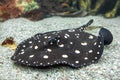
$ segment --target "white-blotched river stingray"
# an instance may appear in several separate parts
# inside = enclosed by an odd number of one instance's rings
[[[14,54],[11,58],[15,63],[24,65],[34,67],[43,67],[57,65],[68,65],[72,67],[78,68],[84,66],[97,62],[100,58],[103,52],[104,46],[104,45],[108,45],[112,42],[113,38],[113,37],[110,31],[104,28],[101,28],[98,36],[93,35],[84,31],[86,27],[88,27],[93,21],[94,20],[90,20],[88,23],[78,28],[68,29],[56,31],[54,31],[43,33],[39,33],[30,38],[29,38],[26,40],[25,40],[18,45],[16,50]]]

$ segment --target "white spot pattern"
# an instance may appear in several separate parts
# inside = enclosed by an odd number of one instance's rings
[[[84,57],[84,60],[88,60],[88,57]]]
[[[55,64],[57,61],[54,61]]]
[[[89,39],[92,39],[95,38],[91,35],[90,34]]]
[[[89,53],[92,53],[93,51],[94,50],[89,50]]]
[[[80,61],[75,61],[76,64],[80,63],[78,62]]]
[[[85,43],[81,43],[81,45],[86,46],[87,44],[87,42],[83,42]]]
[[[25,49],[21,49],[22,53],[24,50]]]
[[[64,44],[60,44],[62,45],[59,45],[59,47],[64,47]]]
[[[92,60],[93,63],[96,61]]]
[[[73,42],[70,42],[70,44],[73,44]]]
[[[69,29],[68,32],[75,32],[75,30],[73,29]]]
[[[100,52],[97,52],[97,54],[100,54]]]
[[[70,37],[70,35],[69,34],[65,34],[65,36]]]
[[[96,42],[93,44],[96,45],[98,43]]]
[[[75,34],[76,38],[79,38],[79,35],[81,34]]]
[[[43,57],[44,59],[48,59],[48,55],[44,55]]]
[[[52,50],[51,49],[47,49],[48,52],[52,52]]]
[[[67,39],[68,38],[66,35],[63,37]]]
[[[98,59],[96,56],[95,59]]]
[[[43,65],[43,63],[40,63],[40,65]]]
[[[33,55],[28,56],[31,58],[35,56]]]
[[[45,39],[49,37],[45,36],[44,36]]]
[[[45,62],[41,63],[38,64],[45,66],[47,64],[53,65],[52,64],[51,62],[43,63]],[[68,53],[61,55],[63,59],[64,58],[69,58],[69,55],[66,54]],[[82,42],[81,45],[83,46],[85,46],[90,45],[86,42]],[[54,61],[54,63],[68,63],[65,61],[61,61],[63,62],[58,61]],[[48,58],[50,57],[47,55],[43,55],[45,56],[41,56],[45,59],[46,59],[50,60]],[[62,37],[67,38],[71,36],[72,35],[66,34]],[[28,46],[31,48],[33,47],[34,49],[38,49],[38,46],[32,46],[34,45],[30,46],[32,45]],[[81,53],[81,51],[76,49],[74,52],[77,54]],[[95,37],[91,35],[90,34],[88,38],[91,39],[93,39]],[[19,61],[26,63],[28,63],[28,61],[26,61],[19,59]],[[79,60],[80,59],[77,60],[72,63],[76,63],[76,64],[80,63]],[[101,47],[101,45],[97,45],[97,42],[93,43],[93,44],[98,46],[96,47]],[[57,46],[62,47],[66,46],[67,45],[61,44]],[[47,52],[52,52],[52,49],[47,49],[46,52],[49,51]],[[82,58],[85,60],[88,60],[90,58],[86,56],[87,57]],[[76,38],[79,38],[79,35],[81,34],[75,34]],[[45,34],[44,38],[51,38],[51,36],[46,36]],[[29,58],[31,58],[35,56],[36,55],[29,55]],[[70,30],[67,31],[73,32],[76,30],[72,29]],[[24,49],[20,50],[23,51],[19,54],[24,54]],[[91,53],[94,51],[92,50],[87,51],[90,53]],[[69,44],[73,44],[74,40],[73,42],[69,42]],[[70,64],[75,66],[75,64],[69,63],[67,64]],[[94,57],[94,59],[98,59],[98,57]],[[81,65],[85,65],[88,63],[84,63]],[[29,41],[30,44],[34,42],[30,41]],[[44,45],[48,43],[44,42],[43,41]],[[60,42],[60,40],[57,40],[57,42]],[[23,45],[23,47],[26,47],[26,45]],[[97,54],[100,54],[100,52],[97,52]],[[38,62],[33,62],[35,64]],[[41,42],[39,39],[38,42]],[[101,41],[100,44],[102,44]],[[91,61],[94,62],[94,60]],[[51,44],[52,44],[52,43],[51,42]],[[80,43],[79,42],[79,44],[80,44]],[[32,65],[32,64],[31,63],[31,65]],[[36,66],[37,66],[37,65],[36,64]]]
[[[24,44],[23,47],[26,47]]]
[[[81,52],[79,50],[75,50],[75,53],[78,54]]]
[[[61,56],[64,58],[68,58],[68,55],[65,54]]]
[[[35,46],[34,49],[38,49],[38,46]]]
[[[22,54],[24,54],[24,52],[19,53]]]
[[[42,42],[40,40],[37,42]]]
[[[29,41],[30,45],[32,42],[33,41]]]
[[[49,62],[46,64],[51,64]]]
[[[99,48],[102,46],[98,45]]]
[[[28,47],[30,48],[34,47],[32,46]]]

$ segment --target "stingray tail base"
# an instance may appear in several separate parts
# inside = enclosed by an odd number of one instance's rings
[[[92,24],[94,20],[92,19],[88,21],[89,22],[85,24],[80,27],[80,28],[82,31],[87,27]]]
[[[113,36],[111,32],[107,29],[105,28],[101,28],[99,32],[99,35],[103,37],[104,41],[104,45],[109,45],[113,40]]]

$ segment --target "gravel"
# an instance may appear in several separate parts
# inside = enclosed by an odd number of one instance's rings
[[[53,17],[44,19],[39,21],[33,22],[23,18],[13,19],[3,22],[0,23],[0,43],[2,43],[2,41],[8,37],[14,37],[14,39],[18,44],[25,39],[26,39],[32,36],[37,33],[41,33],[51,31],[64,29],[71,28],[76,28],[84,24],[90,20],[90,19],[94,19],[94,23],[91,26],[91,30],[85,30],[93,34],[98,35],[99,29],[101,29],[97,26],[102,26],[108,29],[112,32],[114,39],[111,45],[105,46],[105,48],[102,56],[98,63],[90,65],[86,67],[76,69],[68,67],[62,66],[55,67],[44,69],[39,69],[27,67],[20,66],[16,65],[12,62],[10,58],[14,53],[14,51],[7,47],[4,47],[0,46],[0,80],[120,80],[120,27],[120,17],[110,19],[106,19],[100,16],[87,16],[89,17],[69,18]]]

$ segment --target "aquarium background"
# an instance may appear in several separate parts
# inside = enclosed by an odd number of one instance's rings
[[[119,55],[120,49],[120,27],[119,29],[120,21],[120,0],[1,0],[0,3],[0,56],[0,80],[120,80],[120,53]],[[63,66],[53,67],[45,69],[32,68],[18,65],[16,65],[11,61],[11,57],[14,53],[17,45],[24,40],[38,33],[42,33],[50,31],[62,30],[63,29],[76,28],[81,26],[90,20],[90,19],[94,19],[94,21],[92,25],[86,29],[86,32],[88,32],[97,36],[100,29],[100,27],[104,27],[108,29],[112,32],[114,38],[112,44],[105,46],[105,48],[102,56],[98,63],[90,65],[86,67],[75,69],[72,68],[67,66]],[[14,38],[9,42],[3,45],[4,41],[10,37]]]

